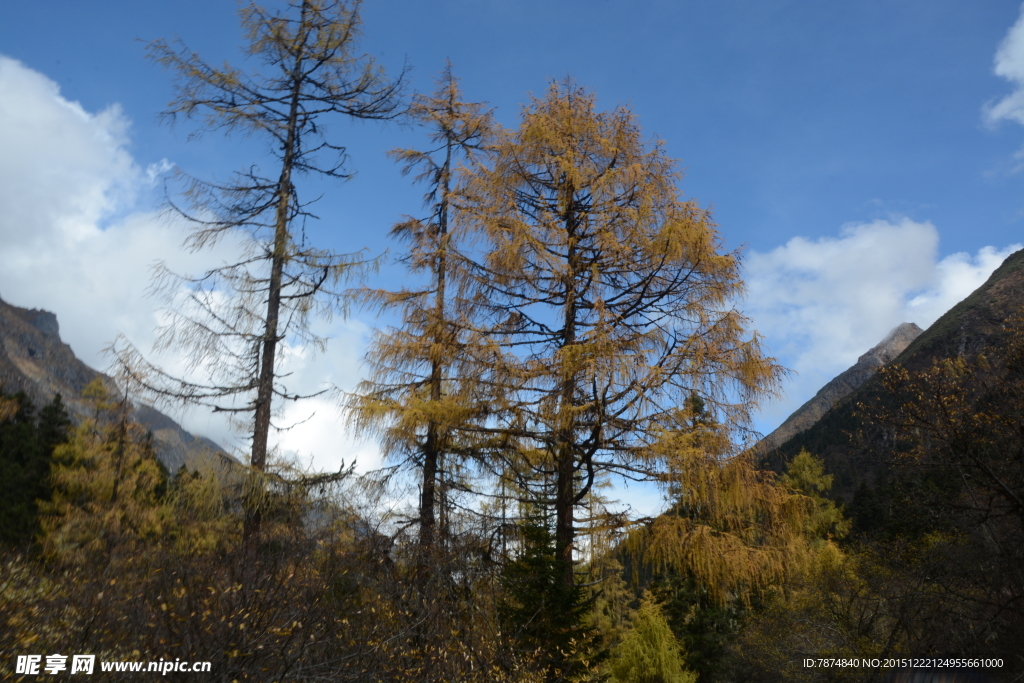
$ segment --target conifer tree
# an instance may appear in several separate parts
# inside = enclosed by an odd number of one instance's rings
[[[842,538],[850,529],[850,523],[833,501],[826,497],[833,485],[834,475],[826,474],[823,461],[806,450],[802,449],[789,463],[786,472],[780,479],[780,483],[807,498],[808,507],[810,511],[806,518],[808,537],[818,540],[826,540],[832,538]]]
[[[476,329],[486,330],[486,343],[468,346],[484,385],[490,387],[488,410],[493,419],[479,430],[505,437],[544,455],[532,463],[533,477],[554,482],[553,495],[539,495],[537,502],[553,509],[555,545],[562,567],[561,584],[573,586],[575,515],[596,481],[609,474],[634,479],[658,479],[668,472],[668,454],[651,447],[670,426],[679,406],[696,394],[730,437],[748,425],[751,407],[776,388],[781,369],[762,352],[757,335],[746,333],[747,320],[732,306],[743,290],[737,253],[725,253],[709,211],[679,196],[679,172],[659,141],[645,142],[633,114],[625,107],[599,113],[593,95],[569,81],[552,85],[543,99],[536,99],[524,109],[521,126],[495,143],[493,155],[472,168],[457,218],[482,252],[480,262],[469,266],[482,306]]]
[[[108,565],[113,555],[130,557],[145,539],[159,535],[167,522],[158,498],[166,489],[167,473],[156,458],[150,437],[139,424],[130,420],[128,400],[114,401],[100,379],[89,383],[82,395],[93,403],[94,416],[86,419],[73,431],[68,441],[55,449],[50,479],[53,491],[51,499],[40,504],[43,550],[47,557],[60,563]]]
[[[57,393],[49,404],[43,407],[39,414],[37,425],[38,440],[44,454],[52,454],[53,449],[58,445],[66,441],[72,424],[61,394]]]
[[[237,261],[210,270],[197,277],[179,276],[160,266],[155,287],[167,297],[173,321],[161,331],[157,347],[182,349],[192,361],[191,369],[209,380],[203,382],[174,376],[149,363],[124,339],[115,345],[123,375],[158,399],[208,407],[231,414],[251,438],[251,466],[258,473],[266,468],[272,416],[280,402],[306,398],[282,385],[279,347],[283,343],[322,349],[326,341],[308,328],[311,316],[327,317],[341,309],[338,285],[360,261],[360,256],[316,248],[306,243],[304,224],[314,217],[296,185],[300,176],[311,175],[343,180],[347,177],[345,147],[325,137],[327,118],[387,119],[399,114],[401,78],[390,82],[375,61],[356,51],[361,25],[358,0],[293,0],[279,13],[251,3],[239,11],[248,42],[247,53],[266,68],[253,76],[231,66],[216,68],[182,46],[158,40],[149,46],[150,57],[178,76],[177,95],[164,116],[173,121],[178,116],[201,119],[200,132],[220,130],[265,138],[273,162],[271,175],[263,176],[255,163],[224,185],[185,177],[187,205],[175,208],[195,226],[184,245],[195,252],[225,239],[241,239],[245,249]],[[247,538],[259,530],[259,505],[251,497],[246,524]],[[184,303],[176,298],[183,288],[187,293]]]
[[[425,551],[434,545],[439,513],[444,515],[443,481],[446,456],[449,467],[458,468],[457,459],[466,455],[466,446],[459,446],[460,429],[478,410],[472,403],[477,394],[472,365],[467,365],[462,352],[474,304],[467,296],[458,236],[451,231],[455,172],[462,162],[482,152],[494,127],[489,113],[481,104],[464,102],[458,83],[447,63],[433,96],[417,95],[407,114],[431,133],[431,150],[397,149],[390,155],[403,164],[403,174],[418,171],[417,179],[429,185],[424,201],[431,214],[424,219],[411,218],[396,225],[391,235],[410,245],[402,260],[413,273],[424,273],[428,280],[420,289],[363,290],[364,300],[385,310],[398,310],[402,315],[404,326],[376,333],[368,359],[373,375],[361,385],[352,403],[354,424],[362,430],[383,433],[386,453],[406,455],[420,470],[419,544]]]
[[[49,482],[52,455],[55,447],[67,440],[70,421],[60,393],[35,416],[34,406],[23,391],[10,398],[0,393],[0,543],[23,549],[32,543],[38,531],[38,501],[47,500],[51,494]]]
[[[653,576],[650,586],[663,605],[666,616],[685,649],[688,666],[703,679],[717,677],[725,655],[743,623],[780,593],[782,587],[792,588],[823,564],[837,561],[842,555],[829,538],[842,536],[848,526],[835,504],[821,495],[831,484],[831,478],[823,472],[821,461],[806,453],[794,461],[782,478],[759,468],[750,450],[738,455],[719,425],[709,418],[698,401],[690,401],[677,420],[677,424],[656,447],[673,463],[667,481],[673,503],[667,511],[628,539],[628,548]]]
[[[613,653],[610,665],[614,683],[695,683],[697,677],[693,672],[686,670],[680,646],[659,606],[649,594],[644,596],[633,620],[631,628]]]
[[[600,635],[585,621],[590,608],[585,599],[585,589],[577,585],[566,588],[562,581],[564,560],[557,555],[549,520],[534,515],[518,526],[519,553],[502,568],[501,579],[503,590],[498,612],[504,630],[524,654],[538,654],[549,681],[574,680],[586,671],[594,650],[599,646]]]
[[[22,391],[10,397],[0,394],[0,540],[4,545],[23,546],[31,542],[37,515],[34,500],[48,472],[49,453],[44,460],[40,458],[40,451],[34,423],[34,408],[28,396]]]

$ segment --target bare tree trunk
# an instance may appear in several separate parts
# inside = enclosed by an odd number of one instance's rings
[[[294,159],[299,104],[302,82],[302,52],[296,56],[293,74],[293,87],[280,177],[278,183],[278,200],[275,219],[275,233],[267,302],[267,314],[262,343],[254,421],[251,467],[261,473],[266,469],[275,369],[275,365],[282,287],[282,276],[288,248],[290,199],[291,195],[291,175]],[[261,503],[250,499],[247,506],[243,537],[248,540],[258,535],[262,520]],[[263,487],[262,481],[254,481],[254,487]],[[303,19],[307,8],[303,4]],[[250,495],[257,493],[251,490]]]
[[[419,543],[422,553],[427,554],[434,544],[436,523],[435,509],[436,501],[436,483],[438,471],[439,442],[438,427],[436,423],[431,422],[428,426],[428,431],[424,449],[423,476],[420,506],[420,526]]]
[[[180,311],[164,330],[163,343],[179,346],[194,356],[195,366],[210,376],[204,383],[171,376],[149,363],[128,343],[116,345],[120,364],[159,400],[202,406],[250,418],[250,475],[244,497],[245,518],[243,535],[247,542],[259,533],[265,496],[269,438],[276,400],[298,401],[314,397],[287,391],[275,367],[277,346],[284,339],[317,345],[327,340],[311,331],[309,319],[344,309],[338,284],[362,264],[355,256],[294,244],[293,221],[313,217],[300,198],[292,172],[347,180],[345,147],[328,141],[320,118],[330,114],[363,119],[390,119],[400,114],[402,77],[389,83],[372,58],[354,51],[359,33],[359,0],[292,0],[278,12],[249,2],[240,10],[242,26],[249,40],[248,53],[266,65],[266,72],[250,74],[226,65],[222,70],[209,65],[187,48],[160,40],[149,45],[149,57],[179,75],[178,93],[164,117],[202,117],[201,129],[232,131],[263,138],[270,143],[268,152],[278,165],[279,178],[265,177],[254,163],[225,186],[185,176],[188,207],[169,206],[196,226],[185,245],[198,250],[214,245],[223,235],[234,234],[248,242],[245,253],[237,262],[223,264],[196,278],[175,274],[161,264],[156,278],[170,305],[175,306],[174,293],[183,285],[192,288],[197,313]]]

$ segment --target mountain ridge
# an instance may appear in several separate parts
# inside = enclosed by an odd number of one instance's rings
[[[900,365],[912,372],[925,371],[937,361],[960,356],[974,357],[982,353],[1000,355],[1008,334],[1007,321],[1024,310],[1024,249],[1009,256],[980,287],[954,306],[908,344],[889,364]],[[804,448],[823,459],[827,470],[835,476],[835,497],[850,500],[854,491],[862,482],[873,486],[882,473],[880,467],[886,447],[886,437],[882,429],[865,422],[859,406],[882,406],[886,400],[876,373],[855,390],[839,400],[814,423],[770,449],[764,449],[764,460],[777,470]]]
[[[794,412],[777,428],[758,443],[758,451],[770,450],[779,446],[814,424],[837,403],[861,386],[883,366],[898,357],[923,331],[917,324],[904,322],[892,329],[880,342],[859,357],[855,364],[829,381],[810,399]]]
[[[73,421],[77,422],[89,414],[89,403],[80,397],[86,385],[99,377],[111,391],[117,391],[116,383],[111,377],[92,368],[77,358],[70,346],[61,339],[58,317],[50,311],[14,306],[0,298],[0,386],[8,393],[23,391],[36,406],[43,406],[60,393]],[[152,407],[144,404],[133,404],[132,417],[152,432],[157,456],[170,472],[175,472],[183,465],[191,469],[211,466],[221,471],[240,466],[239,462],[210,439],[195,436],[182,428],[176,421]]]

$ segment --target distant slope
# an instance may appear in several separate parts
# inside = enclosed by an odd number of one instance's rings
[[[57,317],[52,312],[17,307],[0,300],[0,385],[8,394],[23,390],[37,407],[50,402],[55,394],[60,393],[76,423],[88,413],[88,404],[79,397],[85,386],[99,376],[109,388],[115,389],[114,381],[109,377],[92,369],[77,358],[70,347],[61,341]],[[171,473],[175,472],[184,464],[191,468],[213,466],[220,470],[239,466],[238,462],[209,439],[193,436],[178,425],[174,420],[149,406],[139,405],[134,408],[133,417],[152,432],[158,456]]]
[[[983,352],[994,358],[1001,355],[1007,333],[1006,321],[1024,309],[1024,250],[1011,254],[981,287],[951,309],[915,339],[892,361],[914,371],[926,370],[937,360],[961,355],[971,357]],[[804,448],[822,457],[829,471],[836,476],[836,495],[848,499],[860,482],[875,483],[886,444],[886,437],[877,427],[866,423],[858,413],[857,404],[878,407],[885,400],[875,375],[827,411],[819,420],[805,430],[794,434],[766,458],[777,468]]]
[[[831,380],[810,399],[784,421],[781,425],[758,444],[757,448],[763,451],[775,448],[812,426],[835,405],[862,385],[876,373],[878,369],[895,358],[909,346],[922,332],[921,328],[913,323],[902,323],[887,334],[880,343],[859,357],[855,364]]]

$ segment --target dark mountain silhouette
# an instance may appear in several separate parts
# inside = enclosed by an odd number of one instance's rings
[[[117,392],[113,379],[91,368],[77,358],[71,348],[61,340],[56,315],[49,311],[16,307],[0,300],[0,387],[9,394],[23,390],[37,407],[48,404],[59,392],[73,420],[78,421],[89,413],[89,404],[81,398],[82,389],[99,376],[111,391]],[[211,440],[194,436],[180,427],[174,420],[150,406],[134,405],[132,417],[152,432],[158,456],[171,473],[176,472],[183,464],[190,468],[213,466],[218,470],[239,466],[238,462]]]

